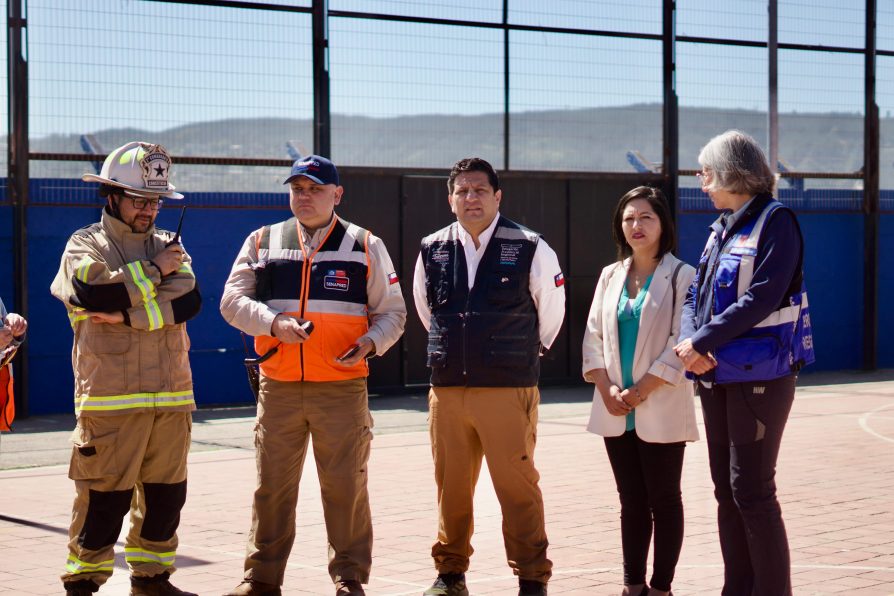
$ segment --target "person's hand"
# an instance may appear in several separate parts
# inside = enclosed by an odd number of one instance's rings
[[[13,334],[10,328],[3,326],[5,327],[0,328],[0,350],[4,350],[11,343],[13,339]]]
[[[16,313],[8,313],[5,322],[5,327],[11,330],[13,337],[17,339],[21,337],[25,334],[27,327],[27,322],[24,317]]]
[[[309,338],[309,335],[301,326],[304,320],[282,313],[276,315],[271,328],[271,334],[285,344],[301,344]]]
[[[644,400],[641,395],[637,397],[638,393],[631,388],[628,388],[621,391],[619,396],[623,403],[628,406],[629,410],[627,411],[634,409],[641,404]]]
[[[168,275],[178,270],[182,263],[184,253],[181,245],[178,242],[167,247],[153,257],[152,261],[159,269],[163,277]]]
[[[83,314],[89,317],[92,322],[100,324],[119,324],[124,322],[124,315],[122,311],[107,312],[99,312],[86,311]]]
[[[674,351],[683,364],[687,371],[700,375],[707,372],[716,366],[716,361],[711,356],[700,354],[693,346],[691,339],[686,339],[675,346]]]
[[[601,393],[604,405],[610,414],[616,416],[624,416],[630,412],[631,408],[621,400],[621,389],[616,385],[611,385],[608,394]]]
[[[708,354],[701,357],[692,364],[690,371],[698,375],[701,375],[706,373],[718,365],[717,364],[716,360]]]
[[[364,359],[368,354],[374,350],[375,346],[373,341],[368,337],[359,337],[355,343],[360,347],[351,357],[341,360],[336,359],[337,364],[344,367],[350,367],[354,366]]]

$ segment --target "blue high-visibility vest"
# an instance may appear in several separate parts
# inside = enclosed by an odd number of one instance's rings
[[[800,265],[794,280],[800,279],[800,283],[789,290],[789,294],[780,307],[745,333],[717,347],[713,355],[718,363],[715,372],[715,383],[766,381],[786,376],[815,361],[815,357],[807,294]],[[721,313],[743,296],[751,285],[760,237],[769,218],[778,209],[785,206],[778,201],[771,199],[759,216],[732,234],[721,249],[713,280],[713,295],[712,312]],[[710,254],[718,240],[716,233],[712,233],[707,242],[703,257]]]

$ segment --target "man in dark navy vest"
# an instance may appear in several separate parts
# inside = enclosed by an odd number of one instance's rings
[[[564,279],[555,253],[538,234],[500,215],[501,192],[497,175],[490,163],[478,158],[467,158],[455,163],[448,180],[448,202],[458,221],[423,239],[414,277],[414,300],[420,317],[429,334],[427,356],[432,372],[429,397],[431,434],[440,519],[438,538],[431,551],[439,575],[424,596],[467,596],[465,574],[469,564],[473,526],[473,495],[484,455],[503,511],[503,533],[509,565],[519,578],[519,595],[545,595],[552,568],[547,552],[543,502],[533,458],[539,402],[539,359],[558,334],[565,311]]]

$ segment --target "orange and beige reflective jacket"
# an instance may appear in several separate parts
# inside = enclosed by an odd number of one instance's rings
[[[176,272],[164,277],[151,261],[173,237],[173,233],[151,227],[146,233],[134,233],[128,225],[113,217],[104,208],[101,221],[76,231],[67,243],[58,272],[51,286],[51,293],[66,305],[74,333],[73,362],[75,389],[75,411],[78,416],[124,414],[146,408],[189,411],[195,409],[191,372],[188,358],[189,340],[184,323],[199,312],[201,300],[189,256],[184,252],[183,264]],[[122,312],[125,321],[119,324],[97,323],[85,315],[85,311]]]
[[[255,350],[262,355],[275,346],[278,352],[260,366],[264,376],[282,381],[336,381],[368,376],[368,367],[365,360],[351,367],[341,365],[335,358],[361,337],[370,337],[379,356],[398,340],[403,331],[406,317],[406,308],[392,263],[383,243],[364,229],[334,216],[326,227],[309,236],[295,217],[257,230],[250,235],[236,259],[221,300],[221,312],[229,323],[255,337]],[[314,322],[314,330],[302,344],[283,344],[270,334],[272,321],[279,312]]]

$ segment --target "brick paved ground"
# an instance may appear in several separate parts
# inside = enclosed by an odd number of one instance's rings
[[[828,379],[810,376],[811,385],[800,388],[783,444],[778,483],[792,546],[793,580],[796,594],[894,594],[894,383],[889,375],[839,377],[836,384],[815,384]],[[541,473],[555,573],[550,594],[608,595],[618,593],[620,559],[617,494],[600,439],[583,431],[588,409],[586,389],[545,390],[536,460]],[[373,401],[378,426],[370,467],[371,497],[376,537],[370,595],[418,595],[434,577],[429,551],[436,527],[435,493],[422,396]],[[190,488],[181,526],[177,585],[204,595],[221,594],[239,581],[255,476],[249,411],[197,413],[190,464]],[[64,557],[72,491],[65,464],[13,469],[41,454],[60,463],[66,451],[67,432],[57,426],[43,431],[40,420],[23,421],[18,432],[3,437],[0,452],[0,508],[0,592],[14,594],[60,594],[58,576]],[[704,441],[689,446],[684,471],[686,538],[674,588],[676,595],[718,594],[722,573]],[[333,591],[326,572],[326,544],[314,464],[308,460],[300,495],[297,536],[286,577],[284,594],[330,595]],[[476,497],[475,551],[468,579],[474,595],[514,595],[516,583],[505,565],[498,506],[485,470]],[[115,575],[99,594],[127,594],[127,575],[120,556]]]

